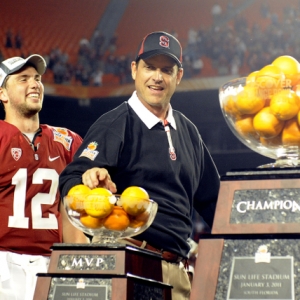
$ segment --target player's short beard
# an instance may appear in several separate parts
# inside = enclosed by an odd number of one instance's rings
[[[25,103],[23,104],[21,104],[18,108],[19,114],[28,118],[29,118],[37,114],[41,111],[42,107],[31,107]]]

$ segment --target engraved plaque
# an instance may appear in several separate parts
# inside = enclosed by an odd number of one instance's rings
[[[231,270],[227,300],[236,300],[269,299],[294,300],[294,286],[293,257],[271,257],[269,262],[255,262],[255,257],[234,257]]]
[[[153,279],[158,281],[162,281],[161,264],[161,255],[157,253],[143,249],[136,248],[131,246],[123,246],[112,248],[103,247],[95,245],[83,244],[79,246],[71,244],[54,244],[48,271],[49,273],[72,274],[90,273],[91,274],[117,274],[117,275],[129,273],[139,276]]]
[[[93,244],[55,244],[51,255],[48,273],[43,273],[37,274],[38,278],[33,300],[130,300],[152,299],[163,300],[171,300],[171,286],[162,282],[161,255],[154,252],[126,245],[111,248],[100,246]]]
[[[261,233],[265,234],[272,233],[296,233],[300,232],[300,187],[300,179],[281,179],[259,180],[248,179],[250,180],[227,180],[221,181],[214,221],[212,229],[212,234],[249,233]]]
[[[53,295],[47,299],[51,300],[79,300],[77,299],[84,300],[111,300],[111,294],[112,293],[108,294],[108,286],[99,284],[92,284],[86,285],[91,279],[82,279],[75,284],[65,284],[67,283],[62,284],[56,283],[53,287]],[[111,285],[111,279],[110,281],[110,287]]]
[[[203,238],[199,241],[198,252],[193,283],[192,287],[191,300],[235,300],[270,299],[293,300],[300,299],[300,241],[299,236],[291,234],[286,234],[282,235],[245,235],[231,235],[227,238],[218,236]],[[264,251],[259,249],[267,249]]]
[[[230,218],[230,224],[238,224],[243,223],[247,224],[258,223],[300,223],[300,188],[291,188],[289,189],[252,189],[238,190],[234,191],[232,208]]]
[[[81,253],[79,254],[72,254],[74,255],[67,254],[63,254],[59,255],[57,266],[57,270],[82,270],[86,269],[95,271],[96,270],[104,270],[106,271],[111,270],[115,270],[116,266],[116,254],[87,254]]]

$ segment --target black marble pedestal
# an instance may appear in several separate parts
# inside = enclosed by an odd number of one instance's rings
[[[190,300],[237,300],[270,299],[293,300],[300,299],[300,235],[290,234],[278,234],[274,235],[216,235],[204,238],[199,243],[198,256],[196,265],[191,297]]]
[[[33,300],[130,300],[171,300],[171,290],[172,286],[162,283],[161,255],[153,252],[130,246],[118,246],[110,248],[91,244],[82,245],[56,244],[53,247],[48,273],[43,273],[37,274],[38,278],[35,292]]]
[[[296,233],[300,232],[300,170],[296,169],[273,169],[271,170],[254,170],[235,172],[229,172],[224,176],[221,177],[221,182],[219,194],[212,232],[213,234],[232,233]]]
[[[289,169],[261,169],[237,171],[232,171],[221,177],[221,183],[215,216],[212,230],[212,234],[200,237],[191,296],[190,300],[258,300],[265,299],[296,300],[300,299],[300,245],[300,170],[295,168]]]

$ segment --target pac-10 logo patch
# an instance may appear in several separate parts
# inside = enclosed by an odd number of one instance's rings
[[[169,48],[169,38],[166,36],[160,36],[160,40],[159,45],[166,48]]]
[[[19,160],[22,154],[22,150],[19,148],[11,148],[11,153],[13,158],[17,161]]]

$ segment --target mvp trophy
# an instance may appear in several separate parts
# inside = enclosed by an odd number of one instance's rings
[[[161,256],[154,252],[130,246],[121,242],[122,239],[134,236],[146,230],[153,221],[157,211],[157,203],[151,200],[141,200],[138,205],[133,208],[137,212],[135,216],[128,216],[121,204],[120,199],[117,195],[106,196],[94,194],[91,199],[86,195],[65,196],[64,203],[69,219],[74,226],[93,237],[92,244],[54,244],[52,250],[48,272],[37,274],[38,278],[34,296],[34,300],[133,300],[151,299],[162,300],[171,300],[171,286],[162,282]],[[86,213],[96,208],[95,202],[99,210],[106,205],[111,205],[112,212],[104,218],[90,218]],[[112,229],[108,229],[109,226],[116,226]],[[87,222],[86,218],[95,222]]]
[[[274,90],[270,84],[265,89],[252,82],[248,77],[230,81],[220,88],[219,97],[222,111],[227,123],[239,140],[253,150],[276,161],[251,170],[233,170],[222,176],[212,233],[201,237],[198,247],[198,255],[195,268],[195,275],[192,288],[191,300],[238,300],[269,299],[292,300],[300,299],[300,166],[299,162],[300,128],[299,135],[293,136],[290,129],[291,124],[297,129],[299,125],[296,116],[284,121],[279,120],[280,127],[275,129],[274,137],[264,135],[263,129],[259,130],[264,121],[260,114],[270,113],[270,101],[279,95],[283,100],[286,93],[290,93],[295,99],[299,98],[295,91],[287,88]],[[245,103],[247,99],[263,103],[257,112],[243,114],[239,112],[237,103]]]

